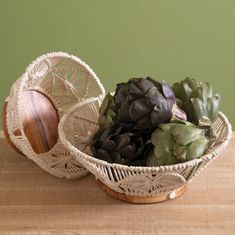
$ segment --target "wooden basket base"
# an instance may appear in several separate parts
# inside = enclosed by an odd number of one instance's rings
[[[98,184],[99,184],[102,190],[112,197],[117,199],[131,203],[143,204],[147,204],[154,203],[162,202],[179,197],[182,194],[186,191],[187,187],[187,185],[181,187],[175,190],[174,189],[174,193],[171,198],[169,195],[169,193],[167,194],[156,196],[132,196],[117,192],[113,190],[107,186],[102,183],[102,182],[98,180]]]

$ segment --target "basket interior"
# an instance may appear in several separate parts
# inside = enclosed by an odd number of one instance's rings
[[[101,102],[99,99],[89,99],[87,103],[82,103],[72,108],[74,110],[70,110],[64,119],[64,122],[62,126],[64,138],[66,141],[68,143],[76,149],[92,157],[92,153],[89,146],[91,137],[96,133],[98,129],[98,125],[99,109]],[[208,153],[213,153],[215,149],[219,148],[225,141],[228,137],[231,130],[230,124],[228,122],[226,117],[221,113],[219,113],[218,117],[212,126],[214,132],[216,136],[216,138],[212,146],[208,149]]]

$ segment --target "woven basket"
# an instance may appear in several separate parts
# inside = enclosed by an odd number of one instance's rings
[[[183,193],[187,186],[201,171],[205,167],[222,152],[229,142],[232,133],[231,126],[224,114],[220,112],[218,119],[214,122],[213,127],[217,136],[214,145],[210,148],[208,153],[199,159],[192,160],[184,163],[174,165],[154,167],[131,167],[118,164],[112,164],[95,158],[91,156],[91,151],[89,147],[89,141],[84,145],[79,144],[86,134],[82,127],[88,128],[87,135],[88,139],[97,131],[98,127],[97,121],[99,113],[99,108],[102,101],[98,98],[92,98],[76,105],[65,114],[60,123],[59,128],[59,134],[62,141],[67,148],[83,166],[87,168],[99,181],[102,188],[109,194],[119,199],[137,203],[149,203],[167,200],[174,198]]]
[[[74,178],[78,178],[88,173],[86,169],[80,165],[64,146],[59,138],[57,142],[48,152],[40,154],[36,154],[25,135],[21,118],[19,111],[19,102],[21,98],[22,92],[30,90],[38,91],[50,99],[58,113],[59,119],[63,116],[66,111],[74,105],[79,102],[90,97],[96,97],[105,92],[103,87],[96,75],[87,64],[86,64],[77,57],[61,52],[57,52],[44,55],[38,58],[27,67],[25,72],[13,85],[11,89],[10,95],[7,99],[6,124],[10,139],[19,150],[45,170],[55,176],[59,177]],[[20,134],[15,135],[14,130],[20,130]]]

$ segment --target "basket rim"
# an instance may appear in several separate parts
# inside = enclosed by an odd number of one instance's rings
[[[34,69],[35,65],[36,65],[46,59],[57,57],[67,58],[71,59],[79,64],[89,72],[92,77],[98,85],[100,90],[101,90],[102,94],[105,94],[105,90],[103,85],[96,74],[90,66],[83,61],[78,57],[77,56],[60,51],[56,51],[58,52],[50,52],[42,55],[38,57],[34,60],[26,67],[25,72],[21,75],[17,81],[19,80],[19,84],[17,88],[17,93],[15,94],[19,97],[17,97],[16,108],[19,113],[19,109],[20,97],[22,93],[23,89],[23,87],[28,78],[29,73]],[[59,111],[61,111],[58,106],[57,104],[54,100],[53,96],[49,95],[45,93],[40,90],[39,92],[46,96],[48,98],[55,108],[58,114],[59,120],[61,119],[63,115],[61,116]],[[23,124],[21,119],[21,115],[19,115],[19,125],[21,126],[21,130],[23,128]],[[62,109],[63,113],[66,111]]]
[[[115,163],[109,163],[106,161],[98,159],[83,152],[70,143],[66,138],[66,136],[63,130],[65,125],[66,121],[72,112],[81,107],[89,103],[100,102],[99,97],[93,97],[76,104],[67,111],[63,116],[60,121],[58,129],[60,138],[62,142],[67,148],[75,158],[83,158],[88,162],[117,169],[129,170],[133,171],[144,172],[149,172],[165,170],[172,170],[183,169],[188,167],[199,163],[205,160],[209,160],[216,156],[225,149],[229,142],[232,137],[232,127],[228,119],[224,113],[219,112],[219,116],[223,121],[225,125],[227,132],[226,136],[224,141],[214,148],[213,151],[209,152],[198,159],[194,159],[186,162],[170,165],[160,166],[154,166],[150,167],[146,166],[131,166],[123,165]]]
[[[26,67],[25,72],[21,75],[20,80],[21,78],[20,85],[20,86],[18,87],[22,88],[18,90],[22,90],[23,87],[21,85],[23,85],[27,79],[28,74],[31,72],[35,65],[36,65],[46,59],[57,57],[68,58],[75,61],[76,62],[86,69],[95,80],[97,83],[103,94],[105,93],[105,90],[103,85],[97,75],[91,67],[85,62],[78,57],[72,54],[69,54],[65,52],[59,51],[55,52],[50,52],[42,55],[38,57],[34,60]],[[54,98],[52,97],[51,97],[49,98]]]
[[[90,66],[83,61],[78,57],[77,56],[60,51],[56,51],[58,52],[50,52],[42,55],[38,57],[29,64],[26,68],[24,72],[16,81],[12,86],[13,87],[16,82],[19,82],[16,93],[17,97],[16,101],[16,108],[19,113],[19,109],[20,97],[22,93],[24,85],[28,78],[29,73],[34,69],[35,65],[36,65],[46,59],[57,57],[68,58],[76,62],[86,69],[92,77],[96,82],[97,83],[102,94],[105,94],[105,90],[103,85],[96,74]],[[53,96],[49,95],[45,93],[40,90],[39,92],[46,96],[50,101],[53,105],[58,113],[59,121],[62,117],[59,114],[59,108],[57,104],[54,100]],[[20,114],[19,116],[19,124],[22,130],[23,125]],[[10,95],[7,97],[9,100]],[[64,109],[63,112],[64,114]]]

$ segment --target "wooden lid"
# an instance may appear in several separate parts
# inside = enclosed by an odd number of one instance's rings
[[[20,112],[21,119],[23,123],[23,129],[24,133],[33,149],[37,154],[48,152],[57,142],[58,136],[58,130],[59,118],[57,112],[55,108],[49,99],[44,95],[37,91],[30,90],[28,91],[24,91],[21,97],[19,110]],[[17,152],[22,153],[11,140],[7,129],[6,122],[6,118],[7,102],[6,102],[3,109],[2,116],[2,124],[5,135],[7,140],[11,147],[15,149]],[[16,128],[13,132],[15,136],[20,136],[22,135],[20,130]]]
[[[27,90],[22,93],[21,99],[19,103],[21,107],[19,107],[21,119],[22,120],[24,133],[33,149],[35,153],[39,154],[47,152],[57,143],[58,135],[58,130],[59,118],[56,109],[48,97],[41,93],[37,91],[31,90],[27,91]]]

